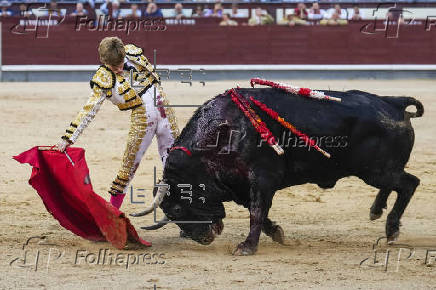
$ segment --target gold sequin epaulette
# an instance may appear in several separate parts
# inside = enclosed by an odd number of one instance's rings
[[[131,56],[139,56],[144,53],[143,52],[142,48],[135,46],[137,45],[132,44],[128,44],[124,46],[124,47],[126,54],[126,55]]]
[[[92,78],[90,82],[90,85],[92,89],[95,85],[102,89],[110,89],[114,88],[116,79],[115,74],[107,67],[105,65],[101,65]]]
[[[129,45],[125,45],[126,56],[127,58],[128,59],[134,63],[138,71],[142,73],[145,71],[149,72],[149,75],[146,77],[151,77],[150,76],[159,82],[160,81],[160,77],[159,76],[156,72],[153,66],[148,59],[144,56],[143,51],[142,49],[132,44],[127,44]]]

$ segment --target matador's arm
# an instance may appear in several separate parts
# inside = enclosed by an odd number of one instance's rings
[[[93,119],[100,108],[106,97],[110,97],[112,94],[112,89],[115,85],[115,76],[113,72],[108,68],[104,66],[100,66],[90,82],[92,90],[92,92],[87,102],[77,115],[75,119],[71,122],[69,127],[66,132],[61,138],[65,140],[70,144],[75,143],[80,135]]]

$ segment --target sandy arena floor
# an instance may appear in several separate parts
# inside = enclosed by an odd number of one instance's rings
[[[412,120],[416,136],[415,145],[407,170],[421,179],[421,183],[403,217],[400,242],[416,249],[408,260],[410,249],[403,249],[398,263],[399,246],[390,249],[387,270],[383,266],[386,256],[386,247],[382,244],[377,247],[378,263],[374,264],[373,244],[383,235],[386,215],[374,222],[369,222],[369,209],[377,191],[356,178],[341,179],[334,189],[324,190],[310,184],[286,189],[276,194],[269,216],[284,228],[288,244],[284,246],[275,243],[262,234],[257,255],[247,257],[233,257],[230,251],[245,238],[249,230],[248,211],[232,203],[226,203],[225,231],[208,247],[180,238],[177,226],[171,225],[154,232],[139,231],[141,236],[153,242],[153,248],[142,248],[132,245],[128,249],[120,251],[105,243],[88,242],[62,228],[46,210],[36,192],[27,183],[31,170],[30,166],[17,164],[11,157],[36,145],[50,145],[56,143],[74,116],[85,102],[90,91],[88,83],[0,83],[1,124],[0,157],[0,289],[42,288],[79,289],[154,289],[228,289],[232,288],[251,289],[328,288],[391,289],[396,288],[413,289],[436,288],[436,209],[435,204],[436,170],[436,82],[423,80],[307,81],[300,80],[294,84],[313,88],[342,90],[359,89],[383,95],[399,95],[414,96],[423,102],[426,111],[424,117]],[[85,148],[95,191],[108,200],[107,190],[119,167],[128,129],[129,115],[107,102],[76,145]],[[166,83],[164,87],[173,104],[199,104],[239,82],[242,87],[248,86],[248,80],[235,82],[208,82],[204,88],[199,84]],[[146,188],[146,198],[135,199],[149,204],[153,182],[153,165],[161,169],[156,144],[152,143],[133,181],[134,188]],[[91,263],[92,255],[105,250],[113,256],[118,254],[122,257],[149,254],[147,259],[126,268],[126,264]],[[180,128],[189,120],[194,108],[176,109]],[[131,203],[128,196],[121,210],[129,213],[141,210],[145,205]],[[152,217],[131,219],[136,227],[152,224]],[[23,245],[29,238],[44,236],[48,245],[38,244],[38,239],[32,239],[23,251]],[[396,196],[393,192],[389,200],[389,210]],[[39,250],[40,255],[37,270],[34,262]],[[91,254],[86,262],[83,256]],[[27,252],[26,264],[22,259]]]

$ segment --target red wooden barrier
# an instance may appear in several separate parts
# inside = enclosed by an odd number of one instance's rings
[[[216,25],[169,25],[163,26],[161,22],[156,24],[154,30],[158,27],[158,31],[145,31],[151,27],[138,31],[130,31],[128,35],[126,30],[118,31],[93,31],[83,26],[78,27],[75,20],[67,20],[56,26],[49,26],[48,38],[39,38],[46,35],[47,27],[41,26],[37,32],[19,26],[13,28],[19,21],[13,18],[2,19],[3,65],[42,64],[72,64],[81,65],[98,63],[97,50],[98,43],[103,37],[116,35],[122,38],[125,43],[134,43],[144,48],[147,55],[151,60],[153,49],[157,49],[158,64],[331,64],[436,64],[436,26],[426,32],[426,24],[400,26],[398,38],[387,38],[382,30],[375,33],[362,33],[361,28],[366,23],[351,23],[347,26],[335,27],[316,26],[300,27],[267,26],[257,27],[240,26],[236,27],[220,27]],[[390,26],[389,36],[396,36],[395,26]],[[365,31],[373,32],[372,26]],[[379,23],[379,28],[384,25]]]

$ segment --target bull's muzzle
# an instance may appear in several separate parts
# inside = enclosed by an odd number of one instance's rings
[[[223,223],[221,219],[218,220],[218,221],[214,223],[209,226],[209,230],[204,234],[199,237],[192,237],[193,240],[203,245],[208,245],[212,243],[217,235],[220,235],[222,232],[224,227]]]

